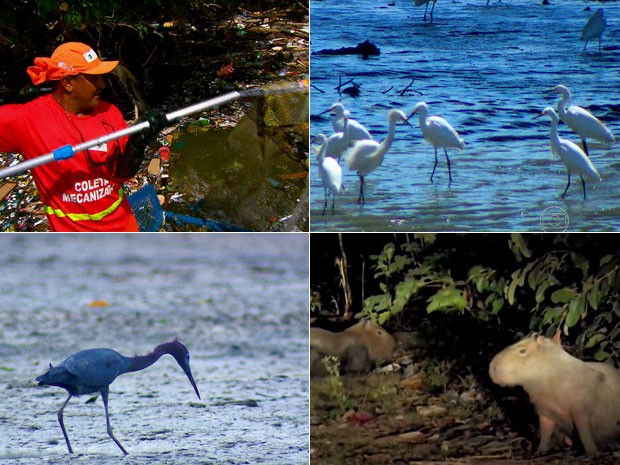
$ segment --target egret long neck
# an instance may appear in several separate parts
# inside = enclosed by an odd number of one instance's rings
[[[385,154],[390,148],[393,142],[395,135],[396,120],[390,119],[388,127],[388,133],[386,137],[382,143],[381,141],[379,153]]]
[[[566,109],[569,101],[570,99],[570,95],[563,93],[560,99],[557,103],[557,108],[560,118],[563,118],[566,113]]]
[[[559,150],[558,150],[560,142],[558,134],[558,122],[556,118],[551,118],[550,133],[550,137],[551,149],[554,154],[559,155]]]
[[[323,140],[316,155],[317,160],[320,166],[322,164],[325,158],[327,146],[327,141]]]

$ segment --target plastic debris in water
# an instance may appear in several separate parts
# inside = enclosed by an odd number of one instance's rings
[[[170,160],[170,148],[165,146],[163,146],[159,148],[158,152],[159,156],[162,161],[167,162]]]

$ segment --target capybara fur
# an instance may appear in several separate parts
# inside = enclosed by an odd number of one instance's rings
[[[340,369],[341,373],[358,372],[367,372],[379,363],[391,359],[396,343],[394,337],[380,326],[368,320],[363,320],[341,332],[331,332],[321,328],[310,328],[311,370],[311,376],[321,376],[326,374],[322,362],[323,357],[330,355],[338,357],[340,361]]]
[[[567,439],[572,436],[574,427],[587,454],[596,455],[600,447],[615,441],[620,435],[620,371],[607,364],[596,362],[585,362],[572,356],[552,340],[539,335],[533,335],[508,347],[496,355],[490,363],[489,374],[494,383],[504,386],[522,386],[529,396],[539,417],[540,441],[537,451],[540,455],[549,449],[551,438],[555,432],[560,439]]]

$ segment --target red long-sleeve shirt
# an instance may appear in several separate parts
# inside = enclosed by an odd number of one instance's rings
[[[76,154],[73,158],[36,167],[32,171],[52,231],[137,231],[137,224],[129,204],[123,196],[122,183],[127,180],[119,178],[114,174],[115,158],[123,153],[127,141],[126,137]],[[126,124],[122,115],[116,106],[101,100],[92,113],[86,116],[79,116],[67,112],[50,94],[35,99],[25,104],[11,104],[0,107],[0,152],[19,152],[27,160],[50,152],[64,145],[75,145],[124,128]]]

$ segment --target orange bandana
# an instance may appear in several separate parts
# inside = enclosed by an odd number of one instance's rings
[[[85,44],[77,42],[68,42],[57,47],[50,58],[44,57],[37,57],[34,61],[34,66],[28,67],[27,72],[34,85],[38,85],[47,81],[58,80],[63,77],[77,75],[82,73],[87,74],[106,74],[112,71],[117,65],[119,61],[101,61],[92,48]]]

